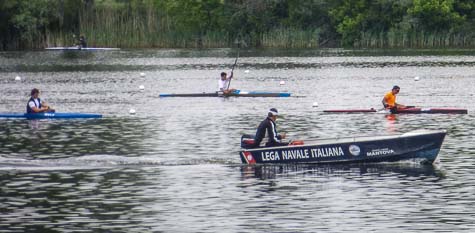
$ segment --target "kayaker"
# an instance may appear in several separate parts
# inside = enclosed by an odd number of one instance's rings
[[[87,48],[87,43],[85,38],[84,35],[81,35],[79,38],[79,43],[77,44],[81,47],[79,48]]]
[[[35,88],[31,90],[31,96],[27,104],[26,111],[27,109],[27,113],[33,113],[50,112],[54,112],[55,110],[49,107],[46,102],[41,101],[41,100],[39,97],[39,90],[36,88]]]
[[[226,95],[227,94],[234,92],[237,89],[229,89],[229,83],[233,77],[233,72],[231,72],[231,74],[228,78],[226,72],[222,72],[221,75],[221,77],[218,84],[219,84],[219,91]]]
[[[392,113],[396,113],[398,108],[406,108],[406,106],[401,104],[398,104],[396,101],[396,96],[399,92],[400,91],[400,87],[396,85],[395,85],[390,92],[386,93],[382,101],[383,105],[385,109],[389,109],[391,112]]]
[[[282,146],[287,146],[289,143],[282,142],[282,139],[285,139],[286,135],[285,133],[283,134],[278,134],[276,127],[275,121],[277,120],[278,113],[277,109],[273,108],[271,108],[268,113],[268,114],[267,118],[262,121],[258,127],[254,140],[254,144],[251,146],[254,148],[259,147],[261,142],[265,136],[267,131],[268,138],[268,142],[264,145],[267,147]]]

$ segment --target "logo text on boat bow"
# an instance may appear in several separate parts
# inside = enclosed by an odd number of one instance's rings
[[[372,150],[367,152],[366,155],[369,156],[381,156],[394,154],[396,152],[392,149],[388,148],[379,148],[377,149],[372,149]]]

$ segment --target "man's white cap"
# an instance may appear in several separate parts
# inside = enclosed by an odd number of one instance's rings
[[[269,114],[270,113],[274,116],[278,116],[279,114],[278,115],[278,110],[276,108],[272,108],[269,110]]]

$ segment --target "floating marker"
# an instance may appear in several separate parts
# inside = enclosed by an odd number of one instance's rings
[[[280,81],[280,85],[285,85],[285,81]]]
[[[313,107],[318,107],[318,102],[313,102],[313,106],[312,104]]]
[[[134,115],[136,112],[136,110],[134,109],[130,109],[129,112],[129,114]]]
[[[140,85],[139,88],[142,92],[143,91],[145,87],[143,86],[145,85]]]
[[[419,77],[417,75],[415,78],[414,76],[414,81],[419,81]]]
[[[140,73],[141,78],[142,77],[145,77],[146,75],[146,74],[142,72],[143,73]]]
[[[16,76],[15,79],[15,81],[21,81],[21,77],[20,76]]]
[[[245,70],[245,73],[249,73],[250,71],[249,70]]]

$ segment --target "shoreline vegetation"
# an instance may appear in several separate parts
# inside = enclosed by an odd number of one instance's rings
[[[0,50],[19,50],[74,45],[80,34],[86,36],[89,47],[150,48],[219,48],[240,46],[254,48],[320,48],[339,47],[359,49],[475,49],[475,2],[467,0],[418,0],[396,1],[336,0],[299,1],[295,0],[202,0],[198,1],[178,0],[48,0],[27,1],[0,0]]]

